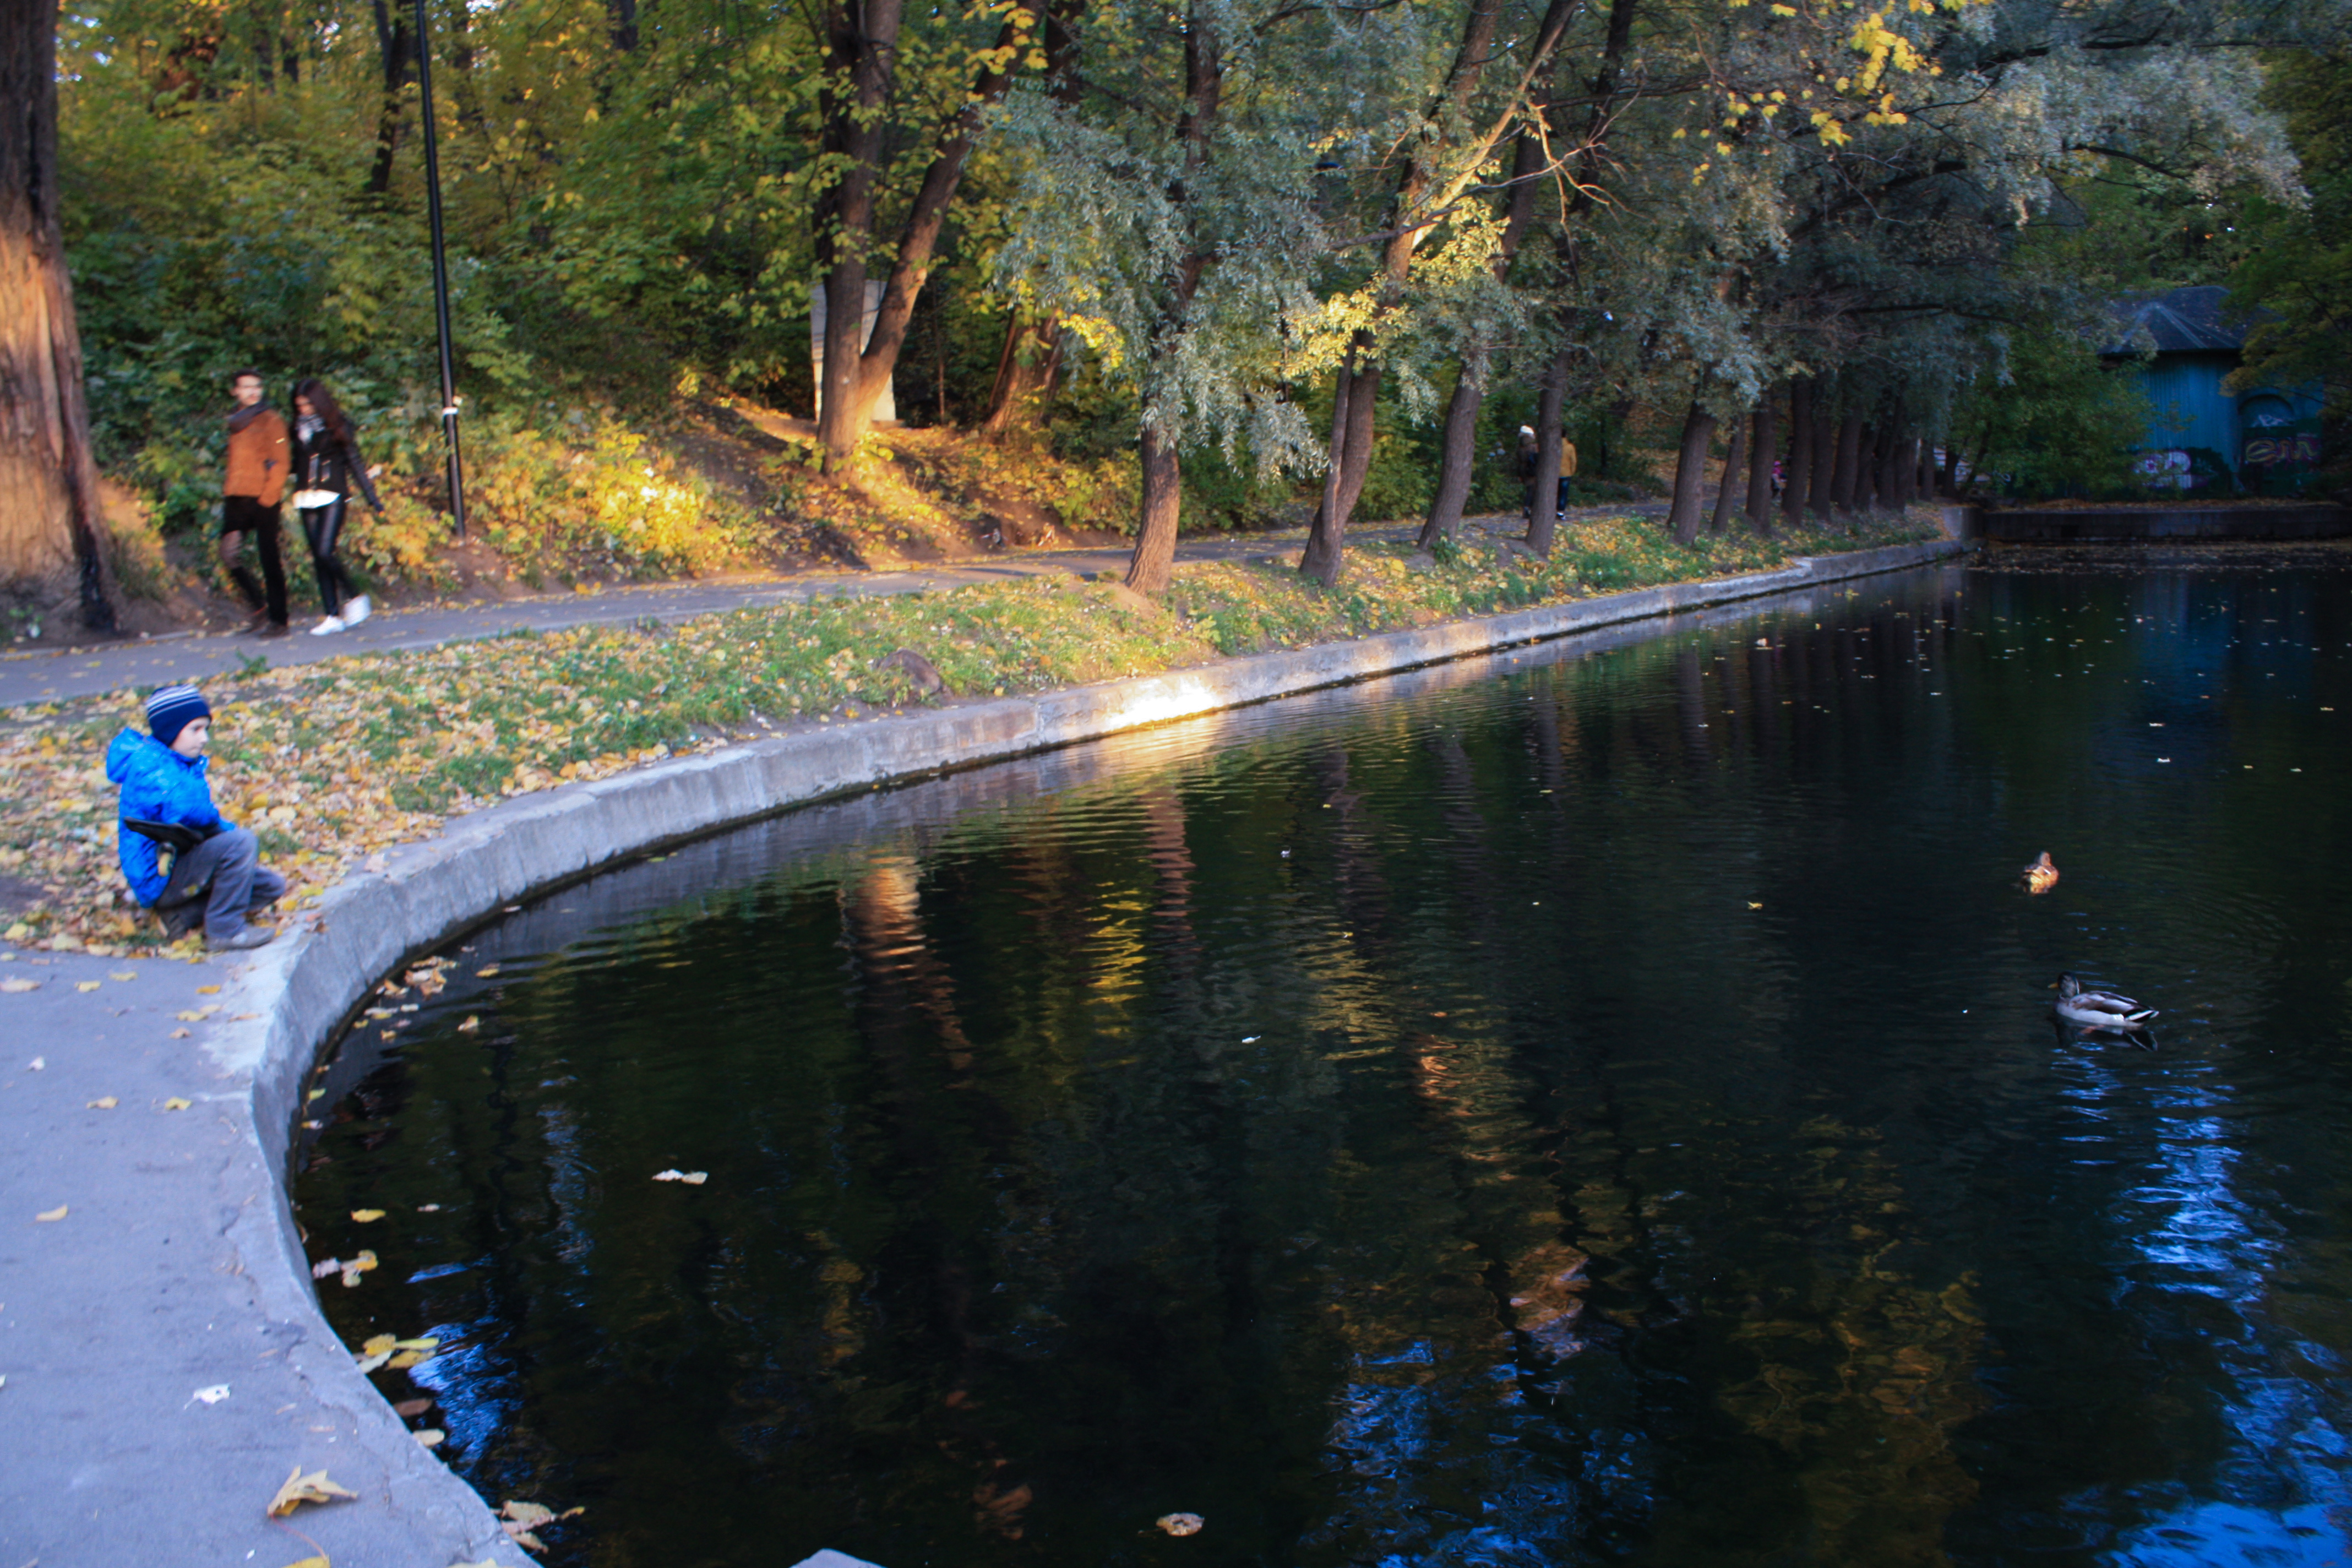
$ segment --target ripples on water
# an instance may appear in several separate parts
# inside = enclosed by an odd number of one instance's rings
[[[2345,1463],[2352,948],[2343,898],[2352,575],[2237,561],[2184,570],[1927,573],[1631,637],[1532,648],[798,812],[552,895],[453,949],[448,990],[346,1042],[298,1193],[314,1255],[377,1249],[383,1268],[322,1299],[344,1337],[437,1332],[452,1349],[381,1384],[394,1400],[430,1393],[450,1461],[486,1494],[589,1510],[548,1532],[559,1563],[772,1564],[830,1545],[884,1564],[2349,1563]],[[2057,1041],[2045,1009],[2062,968],[2162,1006],[2158,1052]],[[2015,873],[2047,847],[2063,880],[2031,900]],[[1208,1521],[1184,1541],[1151,1528],[1177,1510]]]

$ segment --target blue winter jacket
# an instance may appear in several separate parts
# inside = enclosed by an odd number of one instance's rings
[[[117,816],[197,828],[233,827],[215,809],[205,776],[209,758],[185,759],[151,735],[126,728],[110,742],[106,758],[106,777],[121,787]],[[145,837],[126,829],[118,829],[118,857],[125,878],[142,905],[152,905],[164,890],[168,879],[158,865],[159,846]]]

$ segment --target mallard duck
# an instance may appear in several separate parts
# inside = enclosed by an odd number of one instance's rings
[[[2035,862],[2023,868],[2022,876],[2026,889],[2032,895],[2047,892],[2058,883],[2060,876],[2049,852],[2044,850]]]
[[[2062,973],[2056,984],[2059,996],[2053,1007],[2060,1019],[2080,1027],[2124,1034],[2137,1030],[2158,1015],[2158,1009],[2144,1005],[2131,998],[2112,992],[2085,989],[2072,973]]]

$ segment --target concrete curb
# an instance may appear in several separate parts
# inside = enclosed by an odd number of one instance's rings
[[[288,1351],[320,1399],[356,1421],[356,1441],[392,1479],[393,1504],[421,1547],[518,1562],[482,1499],[419,1446],[361,1373],[320,1312],[284,1179],[290,1139],[315,1055],[384,976],[411,953],[434,946],[527,893],[679,839],[887,782],[999,761],[1141,727],[1640,619],[1927,564],[1962,553],[1971,546],[1947,540],[1805,560],[1778,571],[1663,586],[1151,676],[806,732],[672,761],[603,781],[565,786],[455,821],[442,837],[393,852],[386,871],[355,876],[327,894],[321,910],[255,955],[224,999],[234,1020],[209,1028],[203,1042],[228,1091],[222,1108],[239,1122],[240,1148],[219,1175],[223,1233],[269,1321],[299,1328],[300,1342]]]

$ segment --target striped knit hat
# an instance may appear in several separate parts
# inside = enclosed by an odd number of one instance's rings
[[[193,685],[178,685],[160,689],[151,696],[144,708],[152,736],[166,746],[172,745],[187,724],[199,718],[209,718],[212,711],[202,694]]]

